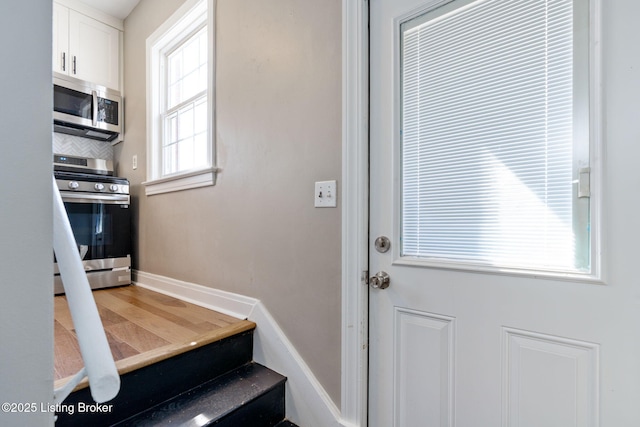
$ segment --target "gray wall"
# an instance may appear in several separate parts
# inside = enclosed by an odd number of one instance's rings
[[[341,209],[314,209],[313,204],[314,181],[341,178],[341,1],[337,0],[316,2],[299,0],[217,0],[217,166],[223,168],[214,187],[146,197],[140,183],[146,179],[145,42],[147,37],[182,4],[182,0],[143,0],[125,21],[124,48],[125,142],[115,148],[119,171],[132,180],[135,237],[134,267],[139,270],[258,298],[264,303],[336,404],[340,404],[341,289]],[[138,155],[139,170],[132,171],[131,156]]]
[[[52,101],[51,62],[52,16],[50,0],[11,1],[0,4],[0,36],[4,58],[8,60],[0,81],[0,91],[3,101],[0,105],[0,121],[2,154],[0,158],[0,265],[2,292],[0,301],[0,402],[36,403],[38,407],[36,413],[6,413],[0,410],[0,426],[40,426],[53,425],[53,414],[40,411],[40,403],[51,402],[53,393],[53,364],[52,219]]]

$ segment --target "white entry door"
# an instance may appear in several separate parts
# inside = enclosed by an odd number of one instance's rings
[[[639,211],[637,160],[640,156],[640,54],[636,42],[640,33],[633,17],[640,16],[640,5],[632,0],[621,0],[601,14],[598,2],[583,0],[370,0],[370,285],[381,286],[370,290],[370,336],[369,423],[371,427],[456,426],[475,427],[640,426],[640,279],[638,275],[640,231],[635,219]]]

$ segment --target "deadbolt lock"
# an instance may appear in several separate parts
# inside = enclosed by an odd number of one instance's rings
[[[391,244],[389,238],[385,236],[381,236],[377,238],[376,239],[374,243],[377,252],[382,253],[387,253],[390,248]]]

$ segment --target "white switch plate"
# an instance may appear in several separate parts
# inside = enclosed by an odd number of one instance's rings
[[[133,155],[132,158],[132,169],[136,170],[138,165],[137,164],[137,155]]]
[[[325,181],[315,182],[315,207],[325,208],[326,207],[337,207],[337,185],[335,180],[330,181]]]

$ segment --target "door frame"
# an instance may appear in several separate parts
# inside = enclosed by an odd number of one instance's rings
[[[341,188],[342,220],[342,327],[341,421],[343,425],[356,426],[366,426],[368,417],[368,239],[369,196],[369,105],[368,0],[342,0],[342,184]]]

